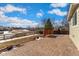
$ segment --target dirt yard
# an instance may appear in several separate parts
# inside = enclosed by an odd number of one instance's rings
[[[69,39],[68,35],[55,35],[57,36],[52,38],[49,38],[45,37],[47,38],[42,38],[39,40],[31,41],[23,44],[23,46],[18,47],[9,51],[3,52],[0,54],[0,56],[71,56],[75,55],[73,56],[79,55],[79,51],[77,49],[74,45],[72,41]]]

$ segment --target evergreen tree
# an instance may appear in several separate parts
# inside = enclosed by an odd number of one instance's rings
[[[53,26],[50,19],[47,19],[44,26],[44,36],[48,35],[53,33]]]
[[[45,25],[45,29],[53,29],[53,26],[51,22],[50,18],[46,20]]]

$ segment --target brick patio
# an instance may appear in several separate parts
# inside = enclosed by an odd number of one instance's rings
[[[74,56],[79,55],[79,51],[77,49],[74,45],[72,41],[69,39],[68,35],[56,35],[56,37],[50,38],[45,37],[47,38],[41,38],[40,40],[36,40],[28,42],[23,44],[23,46],[19,47],[18,47],[15,49],[9,50],[11,51],[2,52],[0,55],[1,56],[71,56],[76,55]]]

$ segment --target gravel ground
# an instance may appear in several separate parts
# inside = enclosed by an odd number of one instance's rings
[[[55,37],[51,38],[45,37],[47,38],[42,38],[39,40],[31,41],[23,44],[23,46],[19,47],[15,48],[17,49],[12,49],[12,50],[1,53],[0,56],[75,56],[79,55],[79,51],[77,49],[74,45],[72,41],[69,39],[68,35],[58,35]]]

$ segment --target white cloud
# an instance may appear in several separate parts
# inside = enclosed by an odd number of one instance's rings
[[[9,21],[11,25],[11,26],[18,27],[29,27],[27,26],[31,27],[35,27],[39,24],[38,23],[25,19],[23,19],[19,20],[18,18],[14,20],[12,20],[13,18],[10,20]]]
[[[38,13],[35,15],[38,17],[42,17],[44,14],[44,12],[40,9]]]
[[[24,8],[16,7],[10,4],[5,5],[7,6],[1,7],[0,6],[0,11],[7,12],[11,12],[16,11],[20,12],[24,14],[26,13],[26,9]]]
[[[39,24],[35,22],[27,19],[21,19],[18,17],[11,17],[5,16],[5,12],[11,12],[16,11],[24,13],[26,12],[26,9],[25,8],[21,8],[13,6],[9,4],[4,7],[0,7],[0,22],[7,23],[6,25],[10,26],[13,27],[11,26],[16,27],[29,27],[27,26],[33,27],[35,27]]]
[[[68,5],[65,3],[52,3],[54,4],[50,4],[50,6],[55,7],[66,7]]]
[[[5,15],[1,13],[0,18],[0,22],[6,23],[5,22],[10,26],[13,27],[11,26],[16,27],[29,27],[27,26],[31,27],[35,27],[39,24],[35,22],[27,19],[21,19],[17,17],[11,17],[5,16]]]
[[[59,9],[53,9],[49,11],[48,12],[48,13],[53,14],[60,15],[58,16],[63,16],[67,15],[67,11],[62,11]]]
[[[36,13],[37,17],[42,17],[44,15],[41,13],[37,13],[37,15]]]

